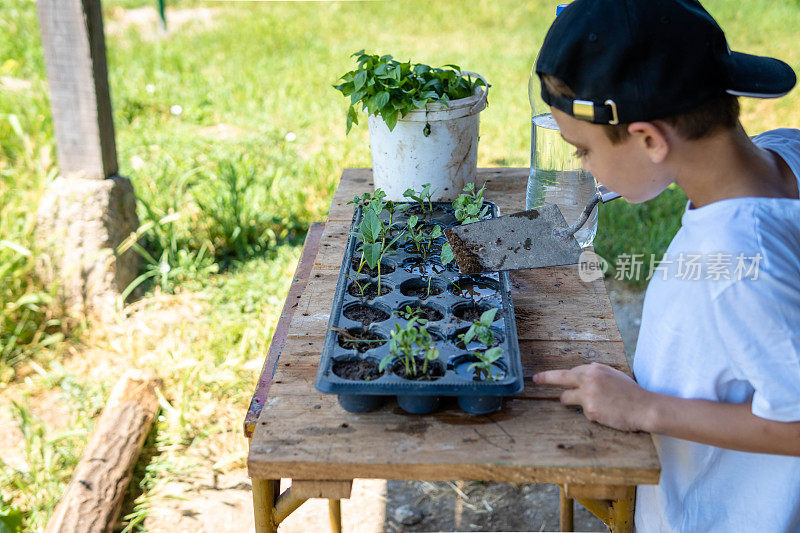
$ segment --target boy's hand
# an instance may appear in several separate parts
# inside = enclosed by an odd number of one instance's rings
[[[533,376],[533,382],[538,385],[547,384],[568,387],[559,398],[564,405],[579,405],[583,410],[584,415],[591,420],[617,429],[631,431],[644,430],[643,414],[650,394],[624,373],[608,366],[595,363],[575,367],[569,370],[555,370],[542,372]]]

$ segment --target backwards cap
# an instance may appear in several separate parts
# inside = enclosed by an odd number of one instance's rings
[[[565,82],[576,94],[576,98],[552,95],[542,83],[542,98],[548,104],[576,118],[599,124],[612,124],[654,120],[687,112],[722,94],[763,98],[779,97],[788,93],[796,83],[795,73],[789,65],[777,59],[731,51],[722,29],[697,0],[576,0],[567,6],[550,27],[536,62],[537,75],[548,74]]]

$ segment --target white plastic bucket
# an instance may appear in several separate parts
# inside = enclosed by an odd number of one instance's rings
[[[390,200],[405,200],[402,195],[407,188],[420,189],[423,184],[431,182],[435,200],[450,200],[458,196],[466,183],[474,182],[476,177],[479,127],[479,113],[487,106],[488,84],[481,75],[463,70],[461,74],[480,78],[486,85],[482,88],[478,88],[474,96],[451,101],[447,107],[440,104],[429,104],[426,109],[413,110],[398,120],[393,131],[389,131],[388,127],[380,116],[370,115],[368,121],[373,173],[375,187],[384,190]],[[426,137],[423,132],[426,122],[430,125],[430,135]]]

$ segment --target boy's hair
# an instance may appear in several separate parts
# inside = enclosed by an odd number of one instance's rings
[[[686,113],[660,119],[673,127],[683,137],[688,140],[696,140],[702,138],[719,129],[731,129],[737,127],[739,122],[740,108],[737,96],[723,94]],[[542,74],[541,78],[550,93],[555,96],[564,96],[573,98],[576,96],[573,90],[561,80],[548,74]],[[630,135],[628,131],[628,124],[619,124],[613,125],[601,124],[607,136],[613,144],[617,144],[627,139]]]

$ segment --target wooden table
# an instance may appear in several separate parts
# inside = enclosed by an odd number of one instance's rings
[[[373,188],[371,169],[345,169],[325,224],[314,224],[310,232],[244,426],[250,441],[248,469],[252,481],[257,532],[275,531],[281,521],[310,497],[329,498],[332,528],[341,529],[340,499],[349,497],[353,478],[444,481],[457,480],[559,484],[562,488],[561,528],[572,530],[572,497],[578,500],[616,531],[632,530],[634,485],[658,483],[660,466],[650,434],[615,431],[587,420],[579,411],[558,403],[560,388],[533,386],[529,376],[545,369],[561,369],[596,361],[630,372],[603,279],[588,283],[579,280],[575,266],[512,272],[511,278],[526,387],[518,396],[506,399],[501,410],[487,416],[470,416],[455,408],[423,416],[405,414],[391,402],[379,411],[362,414],[348,413],[338,406],[336,396],[320,394],[313,386],[353,210],[346,202]],[[523,209],[528,168],[479,169],[479,182],[486,182],[486,198],[498,204],[504,214]],[[279,479],[292,478],[292,487],[279,494]]]

